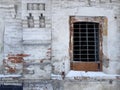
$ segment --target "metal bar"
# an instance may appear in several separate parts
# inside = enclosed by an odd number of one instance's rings
[[[94,25],[94,38],[95,44],[94,42],[95,46],[94,48],[95,50],[95,62],[96,60],[96,35],[95,31],[96,33],[95,29],[96,31],[95,27],[95,23]]]
[[[87,46],[86,44],[87,48],[87,61],[89,61],[88,50],[89,52],[88,48],[89,44],[88,46],[88,25],[86,23],[86,38]],[[83,44],[83,46],[84,46],[84,45]]]
[[[98,41],[99,37],[96,36],[98,36],[98,32],[99,28],[95,26],[97,25],[96,23],[92,23],[92,24],[88,22],[82,23],[82,22],[80,23],[75,23],[74,25],[74,29],[75,27],[73,34],[74,32],[74,47],[73,45],[74,53],[74,59],[79,59],[77,60],[81,61],[84,59],[82,58],[86,56],[86,58],[83,58],[87,60],[85,61],[90,61],[90,59],[94,59],[91,61],[95,61],[96,63],[98,56],[97,57],[98,53],[96,53],[98,48],[97,45],[99,43]],[[93,31],[90,31],[91,30]]]
[[[79,35],[79,41],[81,41],[81,37],[80,32]],[[81,26],[79,23],[79,31],[81,30],[80,26]],[[81,53],[81,48],[79,50],[80,55]],[[80,56],[79,57],[81,62],[81,54]],[[79,43],[79,44],[81,47],[81,42],[80,42]]]

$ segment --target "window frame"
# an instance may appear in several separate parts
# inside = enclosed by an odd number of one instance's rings
[[[102,33],[103,35],[104,26],[103,28],[105,21],[106,18],[103,16],[91,17],[77,16],[70,16],[69,22],[70,26],[70,41],[69,45],[70,49],[69,53],[70,57],[70,68],[71,70],[86,71],[102,71],[102,64],[103,50],[102,44],[103,40],[102,36],[103,37]],[[73,30],[73,24],[76,22],[92,22],[99,23],[99,62],[87,62],[73,61],[73,32],[74,28]]]

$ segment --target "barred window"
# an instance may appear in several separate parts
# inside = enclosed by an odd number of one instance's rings
[[[82,61],[89,62],[93,61],[95,62],[99,61],[99,23],[89,22],[76,22],[78,23],[74,23],[73,26],[74,30],[73,31],[74,35],[73,36],[73,60],[76,61]]]
[[[99,21],[95,22],[90,21],[78,20],[81,19],[77,17],[77,18],[73,16],[74,17],[70,17],[70,52],[71,62],[70,66],[71,64],[71,68],[72,70],[89,71],[101,71],[102,69],[102,62],[100,61],[102,61],[101,57],[102,59],[101,48],[100,50],[101,44],[102,42],[100,41],[102,37],[101,32],[102,28],[101,27],[101,23]]]

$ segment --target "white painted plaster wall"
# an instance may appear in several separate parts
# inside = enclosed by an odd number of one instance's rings
[[[52,64],[57,68],[55,69],[57,72],[61,72],[61,67],[62,63],[64,63],[68,62],[65,65],[66,70],[65,68],[66,73],[69,72],[70,68],[69,64],[70,60],[69,53],[69,44],[70,38],[69,40],[70,34],[69,21],[69,17],[72,16],[103,16],[107,18],[108,20],[108,26],[107,24],[108,30],[108,34],[107,36],[103,36],[103,53],[106,57],[107,55],[109,60],[110,60],[108,68],[103,67],[103,72],[108,73],[112,73],[117,74],[119,69],[120,64],[117,62],[119,62],[118,51],[119,53],[119,48],[117,43],[118,43],[119,36],[117,30],[118,26],[117,25],[117,20],[114,19],[116,10],[115,12],[116,7],[109,6],[108,3],[105,7],[104,4],[101,8],[101,6],[89,6],[91,7],[86,6],[82,7],[77,5],[81,2],[79,2],[75,4],[75,2],[70,1],[71,3],[64,2],[64,5],[61,1],[61,3],[56,3],[56,1],[53,1],[52,21],[52,40],[52,46],[53,54],[51,55],[55,56],[53,58],[54,63]],[[65,58],[65,60],[64,61],[61,59]],[[58,5],[58,7],[56,6],[54,5]],[[62,62],[61,64],[60,62],[61,60]],[[65,6],[66,5],[68,6]]]
[[[3,18],[0,17],[0,63],[1,61],[0,66],[0,70],[1,72],[0,73],[2,73],[3,65],[2,60],[3,62],[4,49],[3,50],[4,46],[4,22]]]
[[[108,35],[103,37],[103,51],[104,55],[108,56],[109,61],[108,63],[108,67],[103,67],[103,72],[109,74],[115,74],[119,75],[120,73],[120,59],[119,61],[120,55],[119,56],[120,50],[120,32],[119,25],[120,21],[119,14],[120,16],[119,4],[119,0],[114,0],[114,3],[110,3],[109,0],[100,0],[102,1],[100,4],[99,0],[91,0],[90,4],[87,0],[48,0],[50,1],[46,0],[45,1],[41,0],[34,0],[36,1],[30,0],[0,0],[0,5],[5,4],[0,7],[0,24],[1,30],[5,30],[4,39],[5,40],[4,45],[4,56],[7,56],[9,54],[18,54],[23,53],[31,55],[29,56],[24,58],[26,65],[23,65],[23,63],[19,64],[12,64],[8,61],[7,64],[13,67],[17,67],[17,72],[13,74],[23,74],[23,78],[21,79],[42,79],[46,80],[47,79],[51,80],[51,74],[53,73],[61,77],[61,72],[65,72],[66,75],[70,70],[69,42],[70,40],[69,16],[103,16],[107,17],[108,21]],[[26,1],[29,2],[43,2],[48,3],[46,7],[47,7],[47,11],[44,13],[47,18],[47,26],[45,30],[38,28],[31,29],[23,28],[23,21],[27,15],[27,13],[24,9]],[[58,88],[53,90],[64,90],[60,88],[62,87],[65,90],[78,90],[79,88],[82,90],[89,90],[93,89],[98,90],[119,90],[119,82],[118,82],[111,84],[109,82],[103,83],[102,84],[99,80],[97,84],[96,81],[93,83],[89,80],[87,80],[91,82],[80,83],[80,82],[75,83],[68,80],[63,83],[63,81],[57,81],[62,83],[63,85],[56,83],[52,84],[53,88],[58,87]],[[3,45],[2,32],[0,34],[0,50]],[[34,12],[34,17],[38,17],[38,16],[40,12]],[[7,72],[8,71],[4,67],[6,74],[12,74]],[[2,58],[0,55],[0,65],[2,62]],[[81,80],[85,81],[85,77]],[[3,22],[3,21],[5,22],[5,27]],[[42,85],[45,87],[46,85],[47,84]],[[49,54],[46,52],[50,52]],[[50,87],[52,87],[51,85],[50,83]],[[1,14],[2,11],[3,14]]]

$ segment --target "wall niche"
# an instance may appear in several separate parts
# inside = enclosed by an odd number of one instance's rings
[[[29,15],[27,18],[28,29],[29,28],[33,28],[34,26],[34,18],[30,12]]]
[[[31,29],[37,28],[41,30],[42,29],[51,28],[51,4],[50,0],[22,0],[22,23],[23,29],[28,29],[26,28]]]
[[[27,3],[27,10],[45,10],[45,3]]]
[[[27,26],[28,28],[34,28],[36,26],[36,21],[38,22],[37,24],[39,24],[39,28],[45,28],[45,16],[43,16],[43,14],[45,12],[45,3],[27,3],[27,10],[29,12],[29,16],[27,16]],[[34,16],[31,15],[35,13],[33,12],[32,11],[36,11],[37,12],[37,11],[44,11],[44,12],[41,12],[41,13],[39,12],[40,14],[37,14],[38,16],[35,15],[35,17],[38,17],[38,19],[37,20],[34,20]],[[31,11],[30,13],[29,11]],[[36,10],[38,10],[36,11]],[[35,23],[34,23],[35,22]]]
[[[39,17],[39,27],[41,28],[45,28],[45,15],[44,17],[42,13]]]

